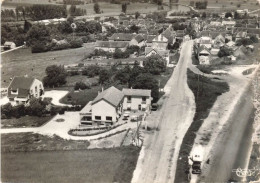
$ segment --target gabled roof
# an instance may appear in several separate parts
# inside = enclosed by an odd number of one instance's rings
[[[153,39],[157,36],[153,35],[148,35],[147,37],[147,41],[145,42],[149,43],[152,43]]]
[[[104,100],[115,107],[117,107],[120,103],[122,100],[124,96],[123,92],[119,90],[113,86],[109,88],[100,93],[93,101],[92,104],[93,105],[102,100]]]
[[[168,42],[168,39],[161,34],[157,36],[153,39],[153,42]]]
[[[18,76],[14,77],[8,88],[13,89],[11,90],[24,89],[29,90],[34,80],[34,78],[28,77],[16,77]]]
[[[206,51],[210,54],[210,52],[208,48],[204,45],[201,45],[198,49],[197,53],[198,52],[199,53],[205,50]]]
[[[141,89],[127,89],[125,88],[121,91],[125,94],[123,95],[130,96],[137,96],[144,97],[142,96],[150,97],[151,95],[151,90]]]
[[[138,34],[138,35],[133,38],[139,43],[145,40],[143,36]]]
[[[237,33],[236,36],[237,37],[242,37],[242,38],[246,37],[246,34],[248,33],[241,31]]]
[[[149,54],[150,52],[154,51],[155,52],[162,57],[168,57],[170,52],[169,50],[158,50],[151,47],[145,47],[145,56]]]
[[[120,33],[114,33],[110,38],[109,36],[109,40],[120,41],[130,41],[134,38],[132,37],[135,37],[135,34]]]
[[[95,45],[95,47],[99,47],[112,48],[124,48],[128,46],[129,44],[129,42],[121,41],[97,41]]]

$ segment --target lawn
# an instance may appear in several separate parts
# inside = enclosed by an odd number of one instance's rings
[[[177,164],[175,180],[176,183],[184,182],[188,182],[188,178],[187,174],[186,174],[189,168],[188,163],[188,157],[192,148],[192,146],[196,137],[196,133],[201,126],[204,120],[208,117],[210,110],[214,104],[218,96],[219,96],[223,93],[227,92],[229,89],[228,83],[219,81],[221,82],[214,81],[206,77],[200,75],[198,81],[198,75],[193,73],[192,71],[188,70],[188,86],[192,91],[195,97],[196,107],[196,112],[192,123],[185,135],[181,146],[178,160]]]
[[[44,124],[49,121],[49,120],[53,118],[53,116],[46,116],[42,117],[32,116],[22,116],[24,117],[17,118],[5,119],[1,119],[1,128],[6,128],[23,127],[38,127]]]
[[[101,149],[61,151],[55,151],[47,152],[49,151],[33,152],[24,152],[2,153],[1,159],[2,167],[2,181],[15,183],[22,182],[31,183],[35,182],[40,183],[70,183],[75,182],[79,183],[94,182],[130,182],[135,168],[139,153],[139,149],[137,147],[129,146],[127,147],[108,149]]]
[[[30,48],[20,49],[7,53],[0,55],[2,56],[1,67],[2,65],[1,71],[1,75],[2,75],[1,79],[2,87],[7,87],[10,82],[10,78],[13,78],[15,76],[22,76],[27,74],[28,76],[37,78],[41,80],[45,75],[45,70],[47,66],[55,64],[60,65],[73,64],[77,63],[81,63],[84,58],[85,54],[89,53],[93,51],[93,45],[85,45],[85,47],[74,49],[63,50],[57,51],[51,51],[43,53],[31,53]]]
[[[49,151],[69,149],[78,150],[87,149],[89,145],[89,141],[83,141],[65,140],[59,137],[60,136],[55,136],[51,137],[42,135],[35,133],[30,133],[32,132],[28,133],[20,133],[2,134],[1,137],[1,151],[4,152],[19,152],[44,151]]]

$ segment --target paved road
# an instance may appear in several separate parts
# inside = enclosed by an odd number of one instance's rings
[[[212,161],[210,164],[210,168],[209,172],[206,177],[200,180],[202,182],[227,182],[231,177],[237,181],[241,181],[235,174],[232,170],[239,168],[245,169],[247,164],[248,155],[251,141],[252,131],[252,124],[253,118],[252,114],[253,110],[252,98],[252,94],[250,90],[246,90],[245,94],[241,98],[239,102],[236,106],[232,115],[229,120],[231,125],[227,130],[225,134],[222,138],[218,138],[216,143],[219,144]]]
[[[132,182],[141,183],[153,183],[151,182],[161,183],[174,182],[175,171],[180,147],[183,137],[191,123],[195,112],[195,103],[193,94],[187,84],[187,70],[188,62],[191,62],[191,52],[193,45],[193,41],[183,42],[180,58],[171,78],[169,80],[172,84],[171,90],[168,95],[168,99],[164,102],[162,109],[162,115],[158,124],[158,131],[155,131],[150,140],[145,137],[144,141],[143,150],[144,154],[139,157],[136,170],[133,177]]]

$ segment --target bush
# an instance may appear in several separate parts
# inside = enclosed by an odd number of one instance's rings
[[[80,39],[76,39],[78,40],[74,40],[70,41],[71,48],[77,48],[82,47],[83,41]]]
[[[76,71],[70,71],[68,72],[70,76],[72,76],[79,75],[79,71],[75,70]]]
[[[50,50],[49,49],[45,43],[43,42],[37,42],[39,41],[32,43],[31,48],[31,52],[34,53],[46,52]]]
[[[85,69],[82,71],[82,75],[85,75],[89,77],[94,77],[98,75],[99,75],[100,69],[101,68],[97,65],[91,65],[89,66]]]
[[[90,89],[91,88],[84,83],[82,82],[77,82],[74,87],[75,90],[80,90],[78,89],[82,90],[86,89]]]

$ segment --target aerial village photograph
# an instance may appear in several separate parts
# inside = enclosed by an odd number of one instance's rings
[[[1,109],[1,154],[0,182],[5,183],[260,183],[260,1],[256,0],[1,0],[1,93],[0,101]]]

